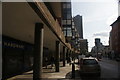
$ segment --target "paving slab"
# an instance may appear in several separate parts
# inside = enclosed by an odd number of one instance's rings
[[[66,74],[71,72],[72,70],[72,65],[66,64],[65,68],[64,66],[63,68],[62,63],[60,63],[60,72],[55,72],[55,68],[53,65],[52,69],[50,64],[47,68],[47,70],[44,66],[43,69],[42,74],[42,78],[43,80],[50,79],[48,80],[52,79],[51,80],[57,79],[56,80],[60,79],[58,80],[65,79],[66,79]],[[8,79],[6,80],[33,80],[33,71],[28,71],[30,72],[26,72],[20,75],[18,75]]]

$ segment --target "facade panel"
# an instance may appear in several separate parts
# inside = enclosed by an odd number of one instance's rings
[[[71,30],[72,24],[72,20],[71,7],[71,2],[63,2],[62,5],[63,9],[62,13],[63,17],[62,16],[63,25],[62,23],[63,27],[64,35],[66,36],[66,40],[67,42],[71,42],[72,32],[72,28]]]

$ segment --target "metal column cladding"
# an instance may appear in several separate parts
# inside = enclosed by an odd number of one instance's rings
[[[42,72],[42,65],[43,51],[43,24],[41,23],[36,23],[35,26],[35,31],[34,44],[34,58],[33,71],[33,80],[36,80],[41,78]]]
[[[55,60],[56,61],[55,64],[56,72],[59,72],[59,67],[60,55],[60,41],[56,41],[56,47]]]

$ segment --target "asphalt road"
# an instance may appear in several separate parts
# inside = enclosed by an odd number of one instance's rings
[[[84,80],[84,78],[95,79],[95,78],[100,79],[118,79],[119,77],[118,78],[119,74],[119,70],[120,66],[119,67],[118,62],[112,60],[106,59],[101,59],[103,60],[99,61],[99,63],[101,67],[101,76],[97,76],[96,78],[96,75],[91,75],[93,76],[89,75],[81,75],[79,70],[76,70],[75,73],[75,78],[79,78],[80,80]],[[70,71],[66,76],[66,78],[71,78],[72,74]]]
[[[118,65],[118,62],[111,60],[107,59],[103,59],[98,63],[100,63],[101,69],[101,78],[118,78],[118,72],[119,74],[118,67],[119,69]]]

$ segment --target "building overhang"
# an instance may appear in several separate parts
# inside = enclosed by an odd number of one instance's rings
[[[13,38],[17,40],[23,41],[31,44],[34,44],[34,35],[35,23],[43,23],[44,25],[44,47],[46,47],[50,49],[52,51],[56,50],[55,49],[55,41],[60,41],[62,45],[67,47],[67,48],[71,49],[71,45],[68,43],[66,44],[64,35],[63,34],[60,26],[57,21],[58,20],[54,20],[50,13],[46,10],[48,9],[43,9],[45,8],[44,6],[46,5],[42,4],[40,7],[37,7],[38,5],[35,3],[31,3],[27,2],[21,3],[14,3],[16,2],[12,3],[13,2],[9,3],[6,2],[2,4],[3,13],[2,17],[3,21],[1,22],[3,22],[2,35],[3,35]],[[37,15],[36,11],[40,11],[41,10],[42,12],[43,13],[38,13]],[[30,4],[35,7],[35,11],[33,8],[31,8]],[[40,8],[41,7],[43,8],[40,9]],[[47,12],[49,13],[46,13]]]
[[[66,45],[66,40],[65,40],[65,37],[63,33],[62,30],[56,18],[56,20],[53,18],[52,14],[50,12],[45,5],[43,2],[34,2],[34,3],[29,3],[30,5],[33,8],[33,10],[35,10],[35,12],[38,14],[39,17],[41,17],[44,23],[50,28],[51,31],[57,36],[58,39],[61,41],[65,46],[68,47],[69,49],[71,49],[71,45],[68,46],[68,45]],[[59,4],[58,7],[60,7],[60,4],[58,3]],[[51,4],[55,4],[55,3],[51,3]],[[43,15],[40,15],[40,13]],[[60,16],[59,14],[58,16]],[[56,10],[57,8],[55,9]],[[36,8],[38,8],[36,9]],[[39,9],[37,10],[37,9]],[[57,7],[57,6],[56,6]],[[38,11],[39,10],[39,11]],[[37,11],[38,11],[38,12]],[[57,11],[56,11],[57,12]],[[41,17],[42,16],[42,17]],[[68,44],[69,44],[69,43]]]

